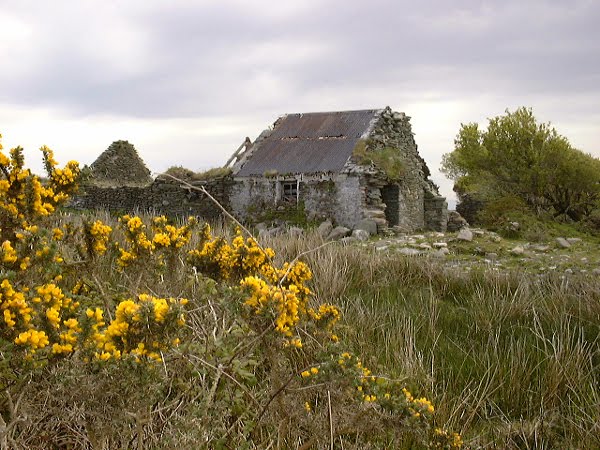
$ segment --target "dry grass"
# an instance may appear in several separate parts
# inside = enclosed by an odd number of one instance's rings
[[[599,448],[600,441],[600,282],[592,277],[543,277],[515,272],[497,273],[478,271],[467,274],[447,269],[435,261],[382,254],[359,247],[346,247],[336,244],[323,247],[305,257],[315,273],[314,288],[321,301],[330,301],[342,305],[345,315],[344,340],[373,365],[382,368],[424,390],[436,401],[439,423],[462,431],[474,447],[529,448]],[[321,242],[316,235],[311,234],[300,240],[279,237],[269,243],[281,252],[289,255],[315,247]]]

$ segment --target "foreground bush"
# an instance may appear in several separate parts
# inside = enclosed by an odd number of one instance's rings
[[[436,426],[434,407],[428,399],[411,394],[401,382],[371,372],[357,356],[345,350],[336,333],[340,310],[329,303],[317,304],[309,285],[313,274],[306,263],[296,260],[275,264],[276,253],[237,231],[231,238],[215,237],[207,224],[199,226],[193,218],[180,225],[164,217],[147,218],[124,216],[117,221],[95,217],[63,215],[58,209],[76,189],[79,170],[75,161],[59,169],[50,150],[44,147],[43,154],[49,181],[43,182],[24,167],[21,148],[11,150],[9,158],[0,152],[0,221],[2,241],[0,257],[0,347],[0,447],[5,448],[264,448],[275,445],[291,448],[319,448],[333,444],[354,447],[460,448],[461,437]]]

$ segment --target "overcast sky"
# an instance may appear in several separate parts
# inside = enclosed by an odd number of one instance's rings
[[[451,183],[437,171],[442,154],[453,150],[453,141],[461,123],[478,122],[521,106],[531,107],[539,121],[550,122],[579,149],[600,157],[600,0],[410,1],[301,0],[257,1],[130,0],[117,2],[89,0],[53,1],[0,0],[0,130],[5,148],[25,146],[29,166],[41,171],[37,149],[44,143],[54,149],[60,163],[74,158],[88,165],[116,139],[130,140],[153,173],[177,164],[195,170],[222,165],[248,135],[252,140],[283,113],[381,108],[387,105],[410,116],[417,143],[444,195],[452,196]]]

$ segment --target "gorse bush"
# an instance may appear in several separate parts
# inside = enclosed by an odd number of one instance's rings
[[[123,216],[115,222],[94,216],[61,214],[60,208],[76,190],[80,167],[73,160],[60,170],[49,148],[41,148],[48,177],[44,182],[25,168],[20,147],[4,156],[0,149],[0,234],[2,238],[0,253],[0,447],[7,448],[264,448],[275,445],[293,449],[341,445],[347,448],[384,447],[461,448],[461,436],[436,426],[433,406],[427,398],[413,396],[401,381],[373,374],[358,357],[345,350],[336,333],[341,311],[332,304],[316,302],[310,287],[312,272],[305,263],[296,259],[277,265],[275,252],[237,230],[231,238],[214,236],[209,224],[199,225],[194,217],[181,224],[164,217]]]

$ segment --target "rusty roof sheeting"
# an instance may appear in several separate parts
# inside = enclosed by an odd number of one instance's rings
[[[275,171],[279,174],[335,172],[342,170],[359,139],[367,132],[372,121],[381,110],[360,110],[353,111],[295,114],[286,115],[277,121],[271,134],[258,144],[236,176],[260,176],[270,171]]]

